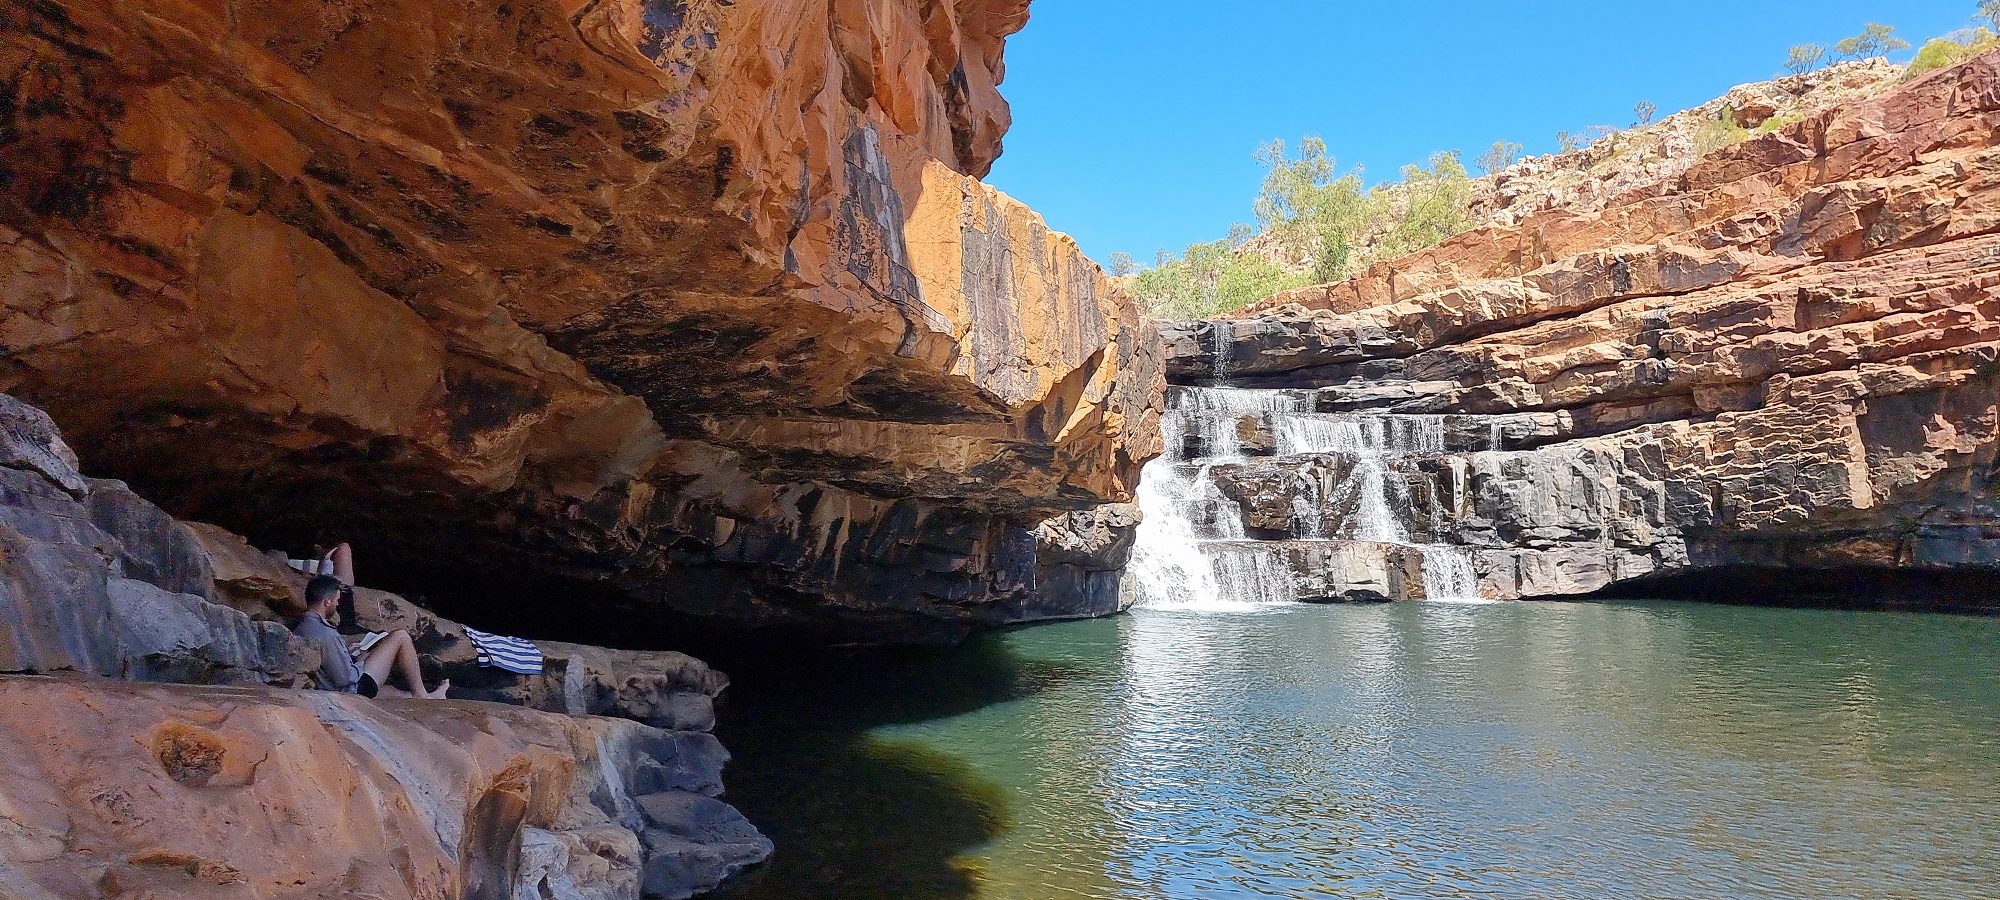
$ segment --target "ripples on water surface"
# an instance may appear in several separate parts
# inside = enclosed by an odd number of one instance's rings
[[[1642,603],[1459,605],[1408,603],[1368,607],[1290,607],[1230,615],[1138,611],[1127,618],[1018,630],[939,657],[812,675],[802,683],[746,673],[730,740],[740,759],[729,775],[738,800],[779,841],[778,862],[733,893],[739,897],[1205,898],[1210,897],[1782,898],[1993,898],[2000,888],[2000,619]]]

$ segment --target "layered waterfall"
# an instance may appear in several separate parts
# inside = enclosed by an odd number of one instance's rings
[[[1128,570],[1138,575],[1141,605],[1204,609],[1240,609],[1295,601],[1299,594],[1288,567],[1259,542],[1247,538],[1240,504],[1226,496],[1213,478],[1214,466],[1236,463],[1243,458],[1237,423],[1244,417],[1292,412],[1299,403],[1282,392],[1217,388],[1171,389],[1170,407],[1163,419],[1166,452],[1145,467],[1139,492],[1142,520]],[[1191,437],[1203,449],[1197,457],[1186,454]]]
[[[1209,387],[1172,387],[1163,424],[1166,452],[1147,466],[1138,497],[1144,515],[1130,568],[1138,580],[1141,606],[1239,610],[1299,601],[1427,599],[1466,602],[1482,600],[1472,551],[1445,541],[1457,514],[1449,505],[1464,491],[1452,487],[1445,416],[1317,411],[1319,391]],[[1478,446],[1460,452],[1483,452],[1499,446],[1499,432],[1480,430]]]

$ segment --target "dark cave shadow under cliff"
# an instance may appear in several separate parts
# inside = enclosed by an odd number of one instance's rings
[[[1891,569],[1811,569],[1791,567],[1730,566],[1683,572],[1625,582],[1588,595],[1554,599],[1597,600],[1657,599],[1699,601],[1731,605],[1950,613],[1976,615],[2000,615],[2000,572]]]
[[[869,651],[791,647],[710,651],[734,678],[719,713],[718,735],[735,755],[726,774],[729,800],[772,838],[777,847],[771,861],[731,882],[715,895],[724,900],[775,900],[779,898],[884,898],[935,900],[972,897],[978,892],[975,877],[958,862],[964,853],[1001,835],[1011,822],[1010,799],[1002,787],[980,776],[961,760],[911,743],[877,738],[874,729],[950,717],[1049,691],[1082,674],[1057,664],[1022,659],[1007,648],[1003,635],[989,633],[958,647]]]
[[[875,729],[940,720],[1048,692],[1091,673],[1048,660],[1026,659],[1009,648],[1006,631],[981,632],[955,645],[867,646],[847,643],[853,628],[751,627],[685,615],[659,605],[640,604],[599,586],[498,570],[423,572],[381,565],[377,569],[428,609],[481,627],[537,638],[637,650],[677,650],[699,658],[731,678],[718,702],[716,735],[733,756],[724,773],[727,799],[775,842],[772,860],[733,879],[712,896],[729,900],[780,898],[895,898],[899,900],[956,900],[977,895],[976,878],[959,862],[967,852],[1004,834],[1011,819],[1008,792],[957,758],[907,741],[878,739]]]

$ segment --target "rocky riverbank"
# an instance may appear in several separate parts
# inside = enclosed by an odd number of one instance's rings
[[[0,769],[0,893],[47,896],[679,897],[710,888],[772,849],[719,795],[725,752],[709,733],[726,678],[684,653],[613,650],[543,639],[579,635],[632,646],[679,645],[671,618],[852,643],[948,642],[982,626],[1121,611],[1138,470],[1157,450],[1163,360],[1155,326],[1119,287],[1034,213],[983,183],[1010,117],[998,93],[1004,40],[1026,22],[1027,0],[868,4],[374,0],[331,4],[0,1],[0,391],[0,745],[25,748]],[[430,674],[453,678],[453,697],[503,704],[378,702],[296,692],[315,662],[281,624],[300,612],[302,579],[260,548],[301,549],[344,539],[356,545],[364,585],[360,624],[411,631]],[[549,666],[528,679],[479,668],[458,618],[537,639]]]
[[[2000,565],[1992,462],[2000,445],[2000,214],[1995,213],[2000,155],[2000,56],[1989,55],[1718,151],[1676,175],[1632,189],[1592,210],[1547,209],[1460,236],[1342,283],[1288,293],[1226,320],[1167,329],[1174,379],[1205,384],[1221,369],[1237,386],[1308,389],[1313,412],[1437,416],[1461,439],[1448,451],[1406,460],[1405,478],[1444,512],[1439,540],[1471,551],[1486,596],[1541,597],[1583,594],[1647,579],[1706,572],[1795,571],[1788,579],[1754,581],[1769,599],[1884,580],[1991,576]],[[1992,609],[1991,593],[1935,580],[1937,605]],[[1276,492],[1265,519],[1287,514],[1289,492]]]
[[[217,527],[175,520],[118,482],[86,478],[53,423],[40,411],[0,394],[0,674],[0,696],[0,739],[13,750],[1,767],[0,890],[19,897],[431,896],[686,897],[769,855],[770,843],[719,797],[727,753],[711,734],[714,700],[728,680],[683,654],[622,652],[544,642],[549,664],[542,676],[512,676],[476,667],[463,629],[391,594],[362,588],[357,599],[363,626],[407,629],[417,636],[427,670],[460,679],[453,697],[496,702],[377,700],[302,690],[319,659],[281,623],[303,609],[303,576]]]

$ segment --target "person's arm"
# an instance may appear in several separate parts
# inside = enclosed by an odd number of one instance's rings
[[[353,692],[361,677],[362,669],[350,653],[347,643],[336,634],[326,633],[317,640],[322,654],[322,673],[338,683],[328,686],[340,691]]]

